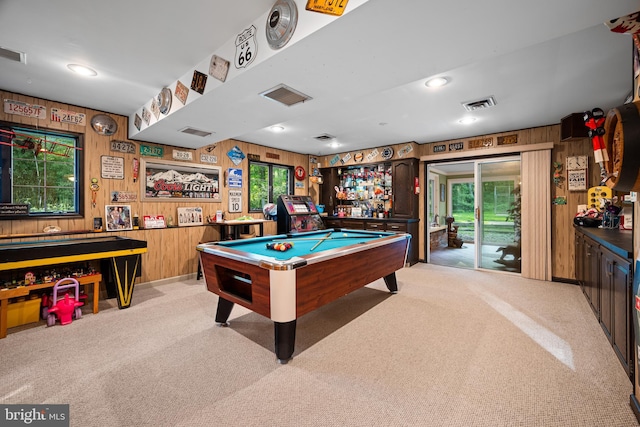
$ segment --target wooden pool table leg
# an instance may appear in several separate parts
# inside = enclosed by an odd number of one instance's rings
[[[215,321],[218,326],[224,327],[229,326],[228,319],[230,315],[234,305],[234,303],[227,300],[219,296],[219,300],[216,314]]]
[[[384,277],[384,280],[387,287],[392,294],[396,294],[398,292],[397,283],[395,272]]]
[[[275,342],[275,352],[279,364],[286,364],[290,360],[294,351],[296,327],[296,319],[288,322],[274,322]]]

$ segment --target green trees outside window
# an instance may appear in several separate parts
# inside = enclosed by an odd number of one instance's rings
[[[254,212],[261,212],[265,204],[270,203],[274,203],[279,195],[293,194],[293,182],[292,184],[293,171],[291,167],[258,162],[250,162],[249,167],[249,211]]]
[[[79,171],[80,155],[79,151],[80,145],[79,138],[74,135],[10,126],[2,126],[3,130],[13,132],[12,145],[2,145],[2,171],[0,175],[1,195],[1,203],[28,204],[30,215],[40,216],[76,214],[80,213]],[[6,131],[2,142],[9,142]]]

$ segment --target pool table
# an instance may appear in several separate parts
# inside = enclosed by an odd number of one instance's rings
[[[293,355],[295,343],[296,319],[382,277],[391,293],[398,292],[395,272],[405,265],[411,235],[372,231],[341,229],[330,229],[317,231],[269,236],[242,240],[206,243],[197,246],[207,289],[219,296],[215,322],[221,326],[227,326],[229,317],[234,304],[238,304],[274,321],[275,343],[275,353],[279,363],[287,363]],[[281,242],[293,243],[292,247],[284,251],[267,248],[272,244]]]

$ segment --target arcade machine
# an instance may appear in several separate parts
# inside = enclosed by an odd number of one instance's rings
[[[325,228],[324,224],[311,197],[307,196],[287,195],[281,195],[277,200],[277,233],[282,234],[321,230]]]

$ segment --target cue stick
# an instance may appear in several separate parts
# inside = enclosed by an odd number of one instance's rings
[[[306,241],[329,240],[346,239],[367,238],[377,238],[381,237],[380,235],[368,236],[359,236],[353,235],[355,236],[340,236],[325,238],[327,237],[315,238],[295,238],[293,237],[289,239],[274,239],[273,242],[287,242],[293,239],[295,241]]]
[[[320,245],[323,241],[331,237],[332,232],[328,232],[325,236],[314,245],[310,250],[311,251],[312,251]]]

